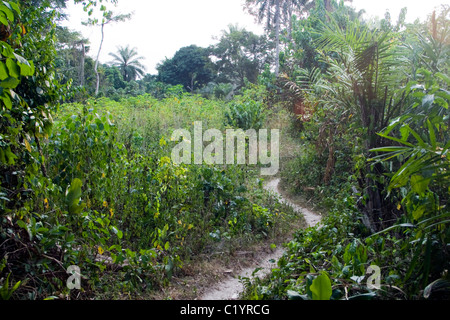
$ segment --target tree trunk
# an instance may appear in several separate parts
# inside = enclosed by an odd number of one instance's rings
[[[335,148],[332,141],[329,144],[329,155],[325,172],[323,180],[324,185],[330,185],[330,182],[332,178],[334,171],[336,162],[335,153]],[[331,136],[330,139],[334,139]]]
[[[102,48],[103,43],[104,39],[104,27],[105,23],[102,23],[101,30],[101,40],[99,49],[96,60],[94,70],[95,70],[96,78],[96,85],[95,96],[97,96],[99,92],[100,76],[98,71],[99,59]]]
[[[277,0],[276,3],[275,23],[276,25],[276,57],[275,76],[277,77],[279,76],[280,66],[280,25],[281,21],[280,16],[280,0]]]
[[[290,7],[288,13],[287,12],[288,18],[288,41],[291,42],[292,40],[292,31],[293,27],[292,22],[292,15],[293,9],[294,8]]]
[[[81,43],[82,49],[81,61],[80,68],[80,86],[83,87],[84,87],[85,83],[85,55],[86,51],[85,44],[84,42]]]

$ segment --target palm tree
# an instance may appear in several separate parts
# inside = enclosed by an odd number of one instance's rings
[[[275,63],[276,61],[275,73],[278,77],[280,65],[279,61],[280,49],[280,39],[281,25],[284,21],[287,25],[289,39],[292,28],[291,21],[293,13],[303,11],[301,10],[309,11],[314,5],[314,1],[310,0],[246,0],[245,6],[249,13],[257,17],[258,23],[261,23],[265,20],[267,30],[275,29],[276,45],[276,56]]]
[[[334,110],[340,110],[341,114],[352,115],[365,132],[362,136],[364,154],[368,154],[371,149],[383,147],[386,142],[378,133],[388,126],[391,121],[400,115],[406,101],[404,92],[398,89],[398,84],[402,83],[405,66],[401,58],[403,53],[395,34],[392,30],[379,31],[371,28],[358,20],[350,21],[345,28],[339,26],[338,22],[330,16],[330,21],[323,25],[322,34],[318,41],[319,48],[323,53],[323,59],[327,61],[331,86],[326,85],[322,86],[328,93],[323,101],[327,108]],[[384,185],[377,180],[372,175],[382,176],[385,172],[380,163],[368,163],[366,169],[367,176],[360,177],[361,186],[364,186],[366,198],[365,213],[369,220],[369,227],[374,230],[380,230],[383,220],[386,220],[386,209],[393,204],[388,203],[383,195]],[[332,52],[340,58],[329,58]],[[336,83],[335,79],[340,79]]]
[[[246,7],[249,12],[257,17],[258,23],[262,23],[266,19],[266,26],[267,30],[273,29],[273,24],[275,24],[276,48],[276,64],[275,73],[277,77],[279,73],[280,38],[281,16],[282,5],[285,0],[246,0]],[[258,10],[254,11],[255,7]]]
[[[122,47],[119,46],[118,49],[117,54],[113,53],[108,54],[115,59],[110,63],[119,68],[123,76],[124,81],[128,82],[134,80],[140,76],[143,76],[145,73],[145,66],[139,62],[145,58],[139,56],[135,48],[130,49],[130,46]]]
[[[131,18],[131,14],[125,14],[115,15],[112,11],[107,11],[101,10],[105,12],[103,12],[103,17],[100,23],[97,19],[88,18],[88,21],[82,22],[83,25],[92,26],[101,26],[101,39],[97,55],[95,62],[94,69],[96,76],[96,82],[95,95],[97,96],[99,92],[100,78],[100,74],[98,70],[100,54],[102,49],[105,36],[105,28],[108,24],[120,22],[123,22]],[[104,6],[101,7],[104,8]]]

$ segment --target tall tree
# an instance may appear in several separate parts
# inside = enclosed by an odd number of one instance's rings
[[[267,53],[270,48],[265,36],[259,36],[236,25],[229,25],[228,29],[223,31],[218,43],[210,47],[211,54],[214,58],[218,82],[231,83],[236,87],[243,87],[246,78],[249,82],[256,83],[259,73],[263,70],[265,65],[270,59]]]
[[[377,133],[388,126],[391,120],[398,116],[405,103],[405,97],[402,91],[396,89],[398,85],[404,81],[403,76],[405,69],[404,62],[398,58],[404,54],[398,44],[398,36],[389,29],[384,31],[374,30],[358,20],[353,21],[344,28],[340,27],[338,21],[332,19],[327,23],[323,23],[323,31],[318,43],[320,48],[325,54],[333,53],[335,58],[323,56],[329,63],[329,74],[332,80],[333,86],[324,86],[328,92],[324,97],[324,105],[331,110],[345,108],[345,112],[351,113],[362,128],[362,148],[368,156],[370,149],[382,147],[385,142]],[[384,173],[383,168],[378,164],[367,164],[366,169],[359,181],[367,196],[365,212],[370,221],[370,225],[373,230],[380,230],[383,226],[381,222],[392,205],[383,197],[384,185],[373,178],[374,174],[381,177]],[[340,79],[339,83],[333,80]]]
[[[184,47],[177,51],[172,59],[167,59],[157,66],[158,74],[158,81],[173,85],[183,85],[185,89],[191,92],[205,85],[213,79],[213,73],[211,67],[212,63],[209,57],[209,52],[207,49],[199,47],[195,45],[190,45],[192,46]]]
[[[256,16],[258,23],[262,23],[265,19],[266,27],[267,31],[275,29],[276,46],[275,63],[275,73],[277,77],[279,73],[280,64],[279,60],[280,50],[280,41],[281,19],[282,3],[287,0],[246,0],[245,6],[249,13]]]
[[[249,13],[257,17],[258,24],[265,21],[267,31],[275,30],[275,46],[276,50],[275,57],[275,73],[278,77],[280,69],[280,63],[279,58],[281,49],[280,48],[280,39],[282,23],[287,25],[288,38],[290,38],[292,27],[292,17],[294,13],[303,14],[302,10],[307,11],[311,9],[315,4],[315,2],[310,0],[246,0],[245,7]]]
[[[337,5],[337,4],[336,0],[322,0],[324,1],[325,9],[330,12],[334,10]],[[344,2],[353,2],[353,0],[344,0]]]
[[[56,66],[60,72],[60,74],[64,76],[67,81],[71,79],[73,80],[75,85],[84,86],[85,80],[85,66],[86,54],[89,50],[89,40],[82,37],[79,32],[69,30],[67,27],[62,27],[58,26],[56,29],[56,38],[57,36],[56,49],[58,54],[58,58],[56,62]]]
[[[101,5],[100,9],[102,16],[100,23],[98,18],[89,18],[88,21],[82,24],[94,26],[100,26],[101,30],[101,39],[97,56],[95,62],[94,68],[96,75],[96,84],[95,95],[97,96],[99,91],[100,81],[100,73],[98,72],[99,60],[105,36],[104,32],[105,26],[112,23],[121,22],[125,21],[131,18],[131,14],[123,14],[115,15],[112,11],[108,11],[105,6]]]
[[[145,73],[145,66],[139,62],[145,58],[139,56],[135,48],[131,48],[128,46],[125,47],[118,47],[117,54],[113,53],[108,54],[115,59],[110,64],[119,68],[122,74],[124,81],[130,82],[128,81],[136,80],[139,76],[143,76]]]
[[[287,35],[289,42],[292,37],[292,30],[293,26],[292,23],[293,15],[296,14],[302,17],[306,15],[315,5],[315,1],[309,0],[284,0],[282,4],[282,22],[285,26],[287,30]]]

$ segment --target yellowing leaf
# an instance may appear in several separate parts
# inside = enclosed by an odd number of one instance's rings
[[[413,211],[413,217],[415,220],[419,220],[425,213],[427,208],[426,207],[425,205],[422,205],[418,207]]]
[[[101,255],[103,255],[104,251],[102,247],[100,245],[98,248],[98,253]]]
[[[398,210],[400,210],[402,208],[401,204],[398,204],[397,209]]]
[[[24,139],[25,146],[27,150],[31,153],[32,149],[31,151],[31,146],[28,140],[26,139]]]

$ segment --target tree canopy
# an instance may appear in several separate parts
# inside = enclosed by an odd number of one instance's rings
[[[137,79],[137,78],[145,75],[145,66],[143,66],[141,62],[144,58],[139,56],[135,48],[130,49],[130,46],[124,47],[118,47],[117,53],[110,53],[110,56],[115,59],[110,63],[114,66],[118,67],[121,71],[124,80],[128,82]]]
[[[212,64],[210,59],[208,50],[194,45],[181,48],[175,54],[173,58],[167,59],[157,66],[159,81],[173,85],[182,84],[187,91],[193,91],[205,85],[213,79]]]

